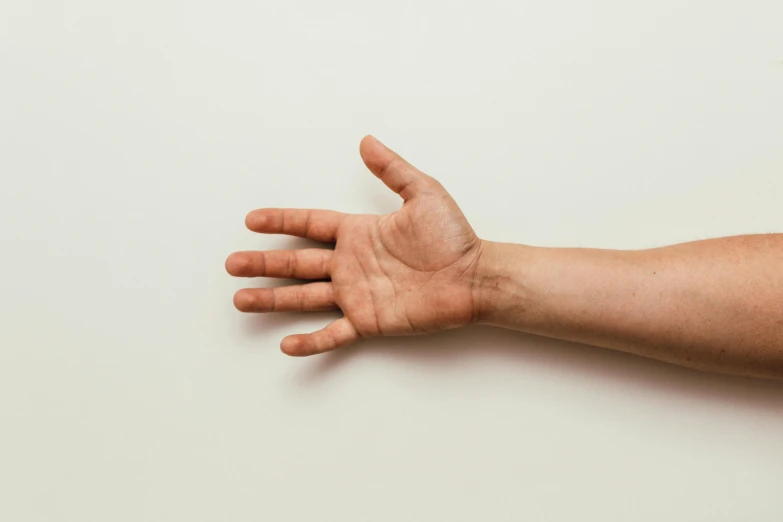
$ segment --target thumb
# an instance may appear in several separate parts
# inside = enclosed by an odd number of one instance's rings
[[[396,153],[384,145],[374,137],[368,135],[363,138],[360,144],[360,153],[363,160],[368,169],[393,191],[398,194],[406,201],[426,190],[433,180],[428,176],[414,167]]]

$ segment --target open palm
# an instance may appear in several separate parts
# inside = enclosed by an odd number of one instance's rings
[[[455,202],[437,181],[416,169],[372,137],[366,137],[359,146],[362,158],[369,169],[404,200],[401,210],[387,215],[351,215],[327,210],[262,209],[251,212],[246,219],[247,228],[257,232],[293,235],[336,244],[334,249],[310,249],[234,253],[226,260],[226,269],[231,275],[243,277],[274,277],[318,280],[307,284],[265,289],[243,289],[236,293],[234,303],[239,310],[247,312],[300,311],[340,308],[345,316],[317,332],[286,337],[280,346],[288,355],[312,355],[344,346],[361,337],[426,333],[466,325],[474,320],[476,308],[474,290],[481,250],[481,243]]]

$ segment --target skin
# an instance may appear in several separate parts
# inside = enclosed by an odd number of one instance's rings
[[[314,280],[306,284],[264,289],[242,289],[233,297],[236,308],[244,312],[307,311],[339,308],[345,315],[318,332],[288,336],[281,343],[282,352],[294,356],[307,356],[337,349],[367,336],[424,334],[474,324],[485,324],[624,351],[698,369],[769,378],[783,378],[783,235],[764,235],[724,238],[640,251],[544,248],[491,242],[479,239],[451,196],[435,179],[426,175],[369,135],[361,141],[360,153],[368,169],[404,200],[401,209],[388,215],[351,215],[327,210],[261,209],[249,212],[245,225],[254,232],[297,236],[334,244],[334,248],[232,253],[226,261],[227,272],[238,277],[269,277]]]

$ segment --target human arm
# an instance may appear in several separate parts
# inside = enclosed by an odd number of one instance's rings
[[[360,152],[368,169],[404,199],[400,211],[385,215],[350,215],[332,211],[292,209],[261,209],[249,213],[245,224],[255,232],[294,235],[334,244],[334,248],[234,253],[226,260],[226,270],[234,276],[298,278],[315,282],[278,288],[247,288],[235,293],[234,305],[243,312],[299,311],[339,308],[345,315],[318,332],[288,336],[280,346],[286,354],[300,356],[321,353],[339,348],[367,336],[421,334],[473,324],[487,324],[620,350],[705,370],[768,377],[783,377],[783,236],[776,235],[727,238],[641,251],[555,249],[496,243],[479,239],[453,199],[438,182],[369,136],[362,141]]]
[[[533,247],[484,242],[479,273],[478,322],[632,353],[702,370],[774,378],[783,378],[783,235],[753,235],[706,240],[647,250],[627,251]]]

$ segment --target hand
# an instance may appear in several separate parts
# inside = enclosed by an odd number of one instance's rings
[[[233,276],[292,278],[318,281],[300,285],[262,289],[241,289],[234,297],[234,305],[242,312],[302,311],[340,308],[345,315],[316,333],[287,336],[281,343],[281,350],[288,355],[303,356],[326,352],[349,344],[362,337],[421,334],[467,325],[475,320],[478,300],[477,271],[483,245],[453,199],[437,181],[415,168],[369,135],[361,141],[360,152],[366,167],[405,200],[400,210],[388,215],[351,215],[327,210],[261,209],[248,213],[246,226],[255,232],[292,235],[336,244],[334,249],[309,249],[233,253],[226,261],[226,270]]]

